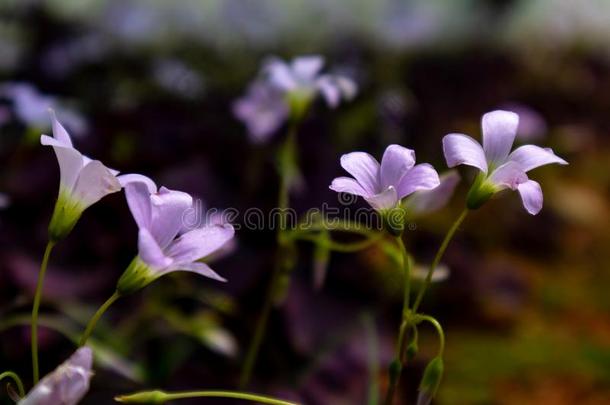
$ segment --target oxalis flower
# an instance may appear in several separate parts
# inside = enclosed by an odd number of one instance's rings
[[[462,134],[448,134],[443,139],[443,148],[448,167],[454,167],[461,164],[477,167],[481,172],[475,181],[467,197],[467,206],[471,209],[477,209],[496,193],[505,189],[517,190],[528,213],[535,215],[541,210],[543,203],[543,194],[539,183],[529,179],[526,173],[533,169],[547,164],[556,163],[564,165],[568,164],[565,160],[555,155],[551,149],[543,148],[533,145],[524,145],[510,152],[516,135],[519,123],[519,116],[513,112],[498,110],[483,115],[482,122],[483,146],[469,136]]]
[[[93,374],[91,370],[92,366],[92,350],[88,347],[82,347],[75,352],[70,358],[41,380],[28,394],[28,395],[19,401],[17,405],[76,405],[85,395],[89,389],[90,378]]]
[[[118,177],[125,189],[126,198],[132,214],[139,228],[138,241],[138,254],[118,282],[117,290],[119,294],[128,294],[136,291],[162,276],[174,271],[190,271],[220,281],[227,281],[213,271],[208,265],[200,261],[225,246],[234,237],[234,227],[229,224],[210,224],[194,229],[185,231],[183,220],[193,204],[193,199],[188,193],[170,190],[164,187],[158,188],[152,180],[142,175],[131,174]]]
[[[63,239],[73,228],[85,209],[95,203],[108,194],[119,191],[121,186],[116,177],[119,172],[108,168],[98,160],[93,160],[81,154],[73,145],[70,136],[57,119],[54,112],[50,110],[52,123],[53,137],[41,135],[41,145],[53,146],[60,168],[60,184],[58,197],[49,227],[49,235],[51,240],[57,241]]]

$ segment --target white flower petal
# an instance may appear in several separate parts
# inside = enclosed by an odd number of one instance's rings
[[[525,145],[516,149],[509,155],[508,159],[516,162],[520,164],[524,172],[526,172],[543,165],[556,163],[567,166],[568,162],[554,154],[551,148],[543,148],[533,145]]]
[[[443,146],[443,150],[445,158],[449,167],[454,167],[463,164],[475,167],[484,172],[487,173],[487,163],[483,149],[477,141],[467,135],[461,134],[448,134],[442,140]]]
[[[73,147],[71,139],[69,135],[65,129],[57,119],[54,110],[49,109],[50,117],[51,115],[52,125],[53,137],[60,142],[69,147]]]
[[[500,110],[496,110],[483,115],[482,120],[483,148],[488,162],[493,162],[497,164],[503,163],[506,159],[512,147],[517,132],[519,121],[519,116],[512,112]]]
[[[116,177],[110,172],[108,168],[99,161],[92,161],[80,171],[73,189],[73,195],[85,208],[95,203],[108,194],[116,192],[121,190],[121,186]]]
[[[63,187],[68,190],[72,190],[80,172],[83,166],[83,155],[77,150],[60,142],[53,138],[46,135],[41,135],[41,144],[47,146],[52,146],[56,155],[60,169],[60,182]]]
[[[543,194],[541,189],[540,184],[533,180],[529,180],[525,182],[518,185],[518,190],[522,200],[524,206],[528,213],[535,215],[539,213],[542,208],[543,204]]]

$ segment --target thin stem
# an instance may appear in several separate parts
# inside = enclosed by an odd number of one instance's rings
[[[272,405],[297,405],[296,403],[277,399],[252,393],[229,391],[193,391],[169,393],[161,392],[149,392],[152,394],[156,394],[160,400],[154,403],[163,403],[167,401],[182,399],[207,397],[224,398],[238,399]],[[146,395],[148,393],[146,392],[129,395],[120,396],[115,398],[116,401],[129,403],[142,402],[138,400],[133,400],[138,396]]]
[[[33,379],[34,384],[37,384],[39,380],[38,344],[38,316],[44,281],[50,255],[55,243],[54,241],[50,240],[47,244],[45,250],[39,273],[34,299],[32,311],[31,330],[31,351],[32,357]]]
[[[378,339],[374,317],[369,312],[362,315],[362,321],[365,328],[368,351],[369,387],[368,385],[368,405],[377,405],[379,401],[379,388],[378,384],[379,364],[379,352],[378,348],[379,344]]]
[[[367,238],[361,241],[356,242],[348,243],[337,242],[332,240],[328,240],[321,242],[317,235],[307,234],[298,235],[293,239],[299,240],[310,241],[318,244],[331,250],[344,253],[350,253],[358,251],[366,248],[372,245],[377,242],[384,236],[380,233],[378,235],[374,235]]]
[[[91,335],[97,323],[101,317],[114,302],[121,296],[116,290],[112,296],[107,299],[100,307],[89,321],[85,330],[79,342],[79,347],[84,346]]]
[[[17,374],[15,372],[11,371],[6,371],[0,374],[0,381],[4,379],[5,378],[12,378],[17,386],[18,392],[21,398],[25,397],[25,392],[23,384],[21,380]]]
[[[460,215],[447,232],[438,250],[428,271],[425,281],[418,294],[412,309],[413,314],[418,312],[417,311],[425,293],[431,282],[432,277],[435,270],[443,256],[448,245],[455,233],[466,217],[468,213],[469,209],[464,209]]]
[[[437,332],[439,336],[439,347],[438,356],[442,356],[444,352],[445,344],[445,336],[442,327],[438,321],[434,318],[428,315],[422,315],[420,314],[416,316],[416,320],[426,321],[433,325]]]

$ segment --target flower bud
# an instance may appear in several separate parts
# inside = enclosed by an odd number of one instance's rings
[[[168,399],[168,395],[162,391],[156,390],[154,391],[148,391],[140,392],[128,395],[124,395],[115,397],[115,401],[123,403],[134,403],[157,404],[161,404],[165,403]]]
[[[402,365],[400,361],[401,360],[395,359],[390,364],[389,369],[390,379],[391,381],[395,381],[399,376],[402,370]]]
[[[131,294],[145,287],[158,277],[147,264],[142,261],[137,255],[132,261],[120,278],[117,284],[117,292],[121,295],[126,295]]]
[[[436,393],[441,381],[444,369],[443,361],[441,357],[437,356],[429,362],[425,370],[419,387],[419,391],[417,405],[429,405]]]
[[[417,339],[413,336],[410,341],[407,347],[405,352],[407,361],[412,361],[415,357],[418,351],[418,344]]]
[[[55,206],[53,214],[48,229],[50,240],[56,242],[64,239],[72,230],[81,216],[85,208],[76,199],[72,198],[70,194],[62,190],[60,190]]]

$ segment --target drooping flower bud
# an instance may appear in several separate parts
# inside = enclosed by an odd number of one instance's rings
[[[432,399],[436,394],[442,378],[444,370],[444,366],[442,357],[438,356],[433,359],[427,365],[420,383],[417,405],[426,405],[430,404]]]
[[[124,395],[115,397],[115,401],[123,403],[134,403],[157,404],[162,404],[166,402],[168,396],[165,392],[157,390],[152,391],[148,391],[140,392],[128,395]]]

